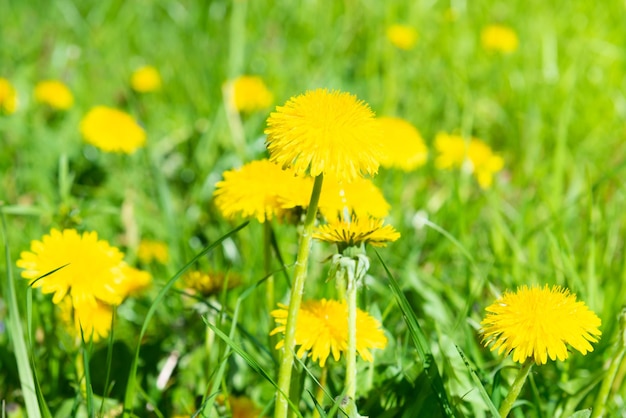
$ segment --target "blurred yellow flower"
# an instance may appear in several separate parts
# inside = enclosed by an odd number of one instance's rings
[[[368,105],[351,94],[323,89],[317,89],[292,98],[283,106],[278,106],[267,120],[267,144],[270,155],[270,160],[285,168],[292,167],[298,176],[308,174],[313,177],[323,174],[335,176],[338,180],[351,181],[366,174],[373,175],[377,173],[382,149],[382,138],[373,113]]]
[[[382,117],[377,120],[379,120],[385,141],[383,143],[383,147],[384,151],[381,160],[381,165],[385,167],[396,167],[408,172],[426,163],[428,154],[428,150],[418,130],[411,124],[403,119],[395,117]]]
[[[267,87],[261,77],[255,76],[241,76],[232,81],[232,100],[234,108],[241,112],[252,112],[262,110],[267,108],[273,103],[273,95]]]
[[[598,328],[602,321],[582,302],[576,300],[576,296],[560,286],[546,287],[533,286],[529,287],[524,285],[515,292],[506,291],[504,295],[486,309],[487,315],[481,323],[484,346],[494,343],[491,349],[507,355],[513,351],[513,361],[523,363],[530,357],[538,364],[546,364],[548,356],[552,360],[564,360],[569,356],[567,344],[583,354],[594,350],[589,342],[597,342],[602,332]]]
[[[13,86],[8,80],[4,78],[0,78],[0,113],[8,114],[12,114],[16,111],[18,102],[17,92]]]
[[[81,326],[83,336],[85,341],[91,340],[95,342],[107,337],[110,332],[112,322],[113,308],[112,306],[99,301],[94,305],[87,304],[75,305],[72,304],[72,299],[68,297],[64,297],[58,305],[60,309],[60,316],[67,328],[68,333],[75,338],[80,339],[81,335]]]
[[[122,111],[116,109],[103,106],[96,106],[89,111],[82,119],[80,125],[80,129],[85,141],[97,147],[106,152],[120,152],[130,154],[145,144],[146,138],[145,132],[130,115]]]
[[[125,297],[127,297],[139,293],[150,285],[152,281],[152,277],[150,273],[135,268],[123,263],[120,267],[122,271],[122,279],[118,287],[118,291]]]
[[[155,262],[162,264],[166,264],[169,260],[169,252],[167,244],[165,242],[161,241],[142,239],[139,244],[137,251],[137,256],[140,261],[145,264],[149,264]]]
[[[40,288],[44,294],[53,293],[53,303],[58,304],[67,294],[71,297],[74,307],[88,305],[94,308],[97,303],[96,299],[108,304],[115,305],[119,304],[125,296],[120,287],[124,279],[123,262],[123,253],[104,240],[98,240],[97,232],[85,232],[81,235],[75,229],[66,229],[62,231],[53,228],[48,235],[44,235],[41,241],[35,240],[31,241],[31,251],[23,251],[17,263],[18,267],[24,269],[21,274],[33,288]]]
[[[308,355],[323,368],[331,352],[335,362],[339,360],[341,352],[347,350],[348,330],[348,309],[345,301],[339,301],[322,299],[303,302],[297,315],[295,337],[296,345],[300,346],[296,354],[299,358],[309,351]],[[384,349],[387,344],[387,339],[382,331],[380,322],[362,310],[357,309],[356,322],[356,348],[359,355],[366,361],[370,362],[374,359],[369,349]],[[278,326],[269,334],[273,335],[285,332],[288,312],[288,306],[279,304],[279,308],[271,312]],[[281,340],[276,346],[276,350],[282,348],[285,340]]]
[[[509,27],[502,25],[490,25],[484,28],[481,33],[481,44],[485,50],[499,52],[508,54],[517,50],[519,42],[516,32]]]
[[[416,29],[412,27],[407,25],[397,24],[393,24],[388,27],[386,31],[386,35],[389,41],[396,47],[400,49],[406,50],[410,50],[416,45],[418,38],[418,33]]]
[[[475,138],[470,138],[467,140],[462,136],[440,133],[436,136],[435,145],[438,155],[435,162],[436,166],[440,169],[461,168],[466,169],[473,173],[477,179],[480,186],[484,189],[489,188],[493,182],[493,175],[502,169],[504,165],[504,160],[499,156],[493,153],[490,147],[480,140]]]
[[[335,243],[341,248],[358,246],[365,244],[381,247],[400,238],[400,233],[395,230],[392,225],[384,225],[384,220],[368,217],[354,217],[350,220],[338,219],[316,228],[313,234],[313,238],[330,243]]]
[[[238,169],[223,172],[224,179],[216,184],[214,195],[215,205],[226,219],[233,219],[239,216],[245,218],[254,217],[261,223],[276,217],[282,217],[285,211],[285,202],[290,200],[290,194],[294,191],[305,186],[304,179],[295,176],[294,171],[284,169],[266,159],[251,162]]]
[[[222,291],[226,285],[228,290],[241,285],[241,277],[231,273],[227,274],[221,272],[210,272],[212,273],[196,270],[192,270],[185,273],[183,277],[183,284],[185,288],[190,289],[206,297],[216,294]]]
[[[34,95],[37,102],[48,105],[52,108],[58,110],[66,110],[72,107],[74,100],[72,93],[66,85],[59,81],[55,80],[40,81],[35,87]]]
[[[161,89],[162,83],[160,74],[156,68],[152,66],[143,66],[134,71],[131,76],[131,85],[132,89],[140,93],[147,93],[156,91]]]
[[[225,396],[219,395],[217,398],[217,402],[221,409],[218,412],[219,416],[227,416],[233,418],[263,418],[266,416],[260,415],[261,411],[250,398],[243,396],[238,397],[232,396],[228,396],[228,401],[225,403]],[[226,403],[228,406],[228,412],[226,409]]]

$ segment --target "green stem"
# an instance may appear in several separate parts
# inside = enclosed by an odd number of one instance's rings
[[[355,277],[351,270],[348,270],[347,279],[346,297],[348,309],[348,345],[346,355],[346,374],[345,385],[346,395],[353,400],[356,400],[356,381],[357,377],[356,360],[356,326],[357,304],[357,285]]]
[[[305,220],[296,260],[295,271],[295,276],[292,288],[286,325],[284,341],[284,345],[281,351],[281,359],[278,380],[278,387],[275,411],[275,418],[286,418],[288,414],[288,405],[287,398],[289,392],[294,354],[296,326],[297,317],[300,307],[306,279],[308,260],[312,239],[313,229],[323,182],[323,175],[318,175],[315,180]]]
[[[271,311],[274,307],[275,302],[274,289],[274,279],[273,275],[269,275],[271,270],[271,238],[272,230],[270,222],[266,220],[263,224],[264,232],[264,265],[265,275],[268,275],[265,286],[266,292],[266,304],[267,312]]]
[[[500,407],[499,412],[502,418],[506,418],[511,410],[520,393],[523,386],[529,374],[531,368],[534,363],[532,359],[527,359],[526,361],[519,370],[517,375],[507,396]]]

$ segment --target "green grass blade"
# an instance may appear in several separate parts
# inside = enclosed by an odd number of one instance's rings
[[[456,349],[463,360],[482,398],[489,409],[491,416],[495,418],[499,418],[500,415],[497,409],[493,403],[482,383],[475,371],[471,366],[467,358],[461,349],[457,344]]]

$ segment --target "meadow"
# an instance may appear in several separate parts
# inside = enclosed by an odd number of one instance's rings
[[[623,254],[626,235],[626,34],[624,1],[378,1],[368,0],[276,2],[233,0],[0,1],[0,208],[3,255],[0,259],[0,405],[1,417],[407,417],[626,417],[626,264]]]

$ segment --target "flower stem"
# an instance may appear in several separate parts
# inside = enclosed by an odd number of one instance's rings
[[[526,361],[519,370],[517,375],[507,396],[500,407],[499,412],[502,418],[506,418],[511,410],[515,401],[516,401],[528,376],[533,363],[533,359],[527,359]]]
[[[357,378],[356,361],[356,326],[357,304],[357,286],[356,279],[350,270],[348,270],[346,296],[348,311],[348,345],[346,355],[346,374],[345,385],[346,395],[353,400],[356,400],[356,382]]]
[[[264,270],[265,275],[268,275],[265,285],[266,293],[266,306],[267,312],[271,311],[274,307],[275,302],[274,299],[274,279],[273,275],[269,275],[271,270],[271,238],[272,230],[270,222],[266,220],[263,224],[264,232]]]
[[[287,399],[289,392],[294,355],[296,325],[297,315],[301,304],[307,272],[308,258],[311,246],[313,229],[324,176],[320,175],[315,178],[315,180],[305,220],[296,260],[294,281],[292,286],[284,340],[284,346],[281,350],[281,357],[278,381],[278,389],[276,397],[275,418],[286,418],[289,410]]]

